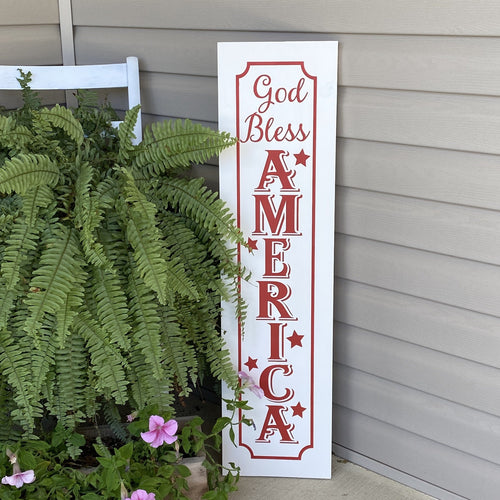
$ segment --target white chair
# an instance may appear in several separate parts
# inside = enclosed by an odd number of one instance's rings
[[[20,90],[20,85],[17,79],[20,75],[19,68],[26,73],[30,71],[32,75],[30,86],[33,90],[101,89],[108,88],[128,88],[128,103],[130,109],[140,103],[140,91],[138,57],[127,57],[126,63],[95,65],[63,66],[0,66],[0,90]],[[132,143],[139,144],[142,140],[142,128],[141,113],[139,113],[134,132],[136,138]],[[118,126],[120,122],[113,122],[113,126]]]

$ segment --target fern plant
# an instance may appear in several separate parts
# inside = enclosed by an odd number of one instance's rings
[[[234,138],[186,120],[156,124],[145,130],[142,144],[132,146],[133,128],[139,109],[130,110],[117,131],[111,127],[112,110],[106,106],[96,109],[92,97],[84,94],[75,110],[62,107],[42,108],[36,94],[29,89],[29,73],[20,79],[26,104],[17,111],[0,114],[0,431],[17,429],[26,436],[34,435],[41,419],[52,414],[69,430],[98,413],[103,406],[127,405],[138,410],[152,403],[161,409],[171,408],[177,395],[187,395],[200,375],[200,366],[209,365],[212,374],[235,388],[237,383],[218,323],[220,299],[236,301],[238,314],[244,314],[237,285],[241,271],[235,263],[233,248],[245,242],[225,204],[198,179],[190,179],[185,173],[194,162],[203,162],[236,142]]]

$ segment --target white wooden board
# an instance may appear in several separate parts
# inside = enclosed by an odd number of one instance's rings
[[[239,464],[243,475],[306,477],[329,478],[331,473],[333,269],[337,68],[337,42],[282,42],[276,43],[219,43],[219,127],[239,137],[239,143],[220,157],[220,193],[236,215],[238,224],[248,238],[249,248],[239,247],[238,259],[252,274],[250,281],[241,283],[242,293],[248,305],[248,314],[244,330],[235,318],[230,306],[226,304],[223,320],[235,366],[243,375],[243,383],[251,376],[254,391],[246,390],[245,395],[253,409],[244,415],[253,420],[254,426],[239,425],[235,446],[226,438],[224,445],[224,461]],[[231,397],[227,388],[224,396]]]

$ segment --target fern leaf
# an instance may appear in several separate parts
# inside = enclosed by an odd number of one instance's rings
[[[109,270],[112,270],[112,265],[106,254],[103,244],[99,241],[98,237],[97,230],[104,216],[105,209],[110,208],[113,203],[118,186],[114,179],[105,179],[99,183],[94,191],[90,192],[88,197],[80,191],[80,195],[83,199],[78,201],[81,204],[77,210],[75,205],[75,211],[79,213],[77,220],[77,226],[81,226],[80,239],[87,261],[99,267],[103,267]]]
[[[161,174],[169,170],[187,167],[194,163],[202,163],[217,155],[224,149],[236,143],[236,139],[225,133],[215,131],[200,124],[194,124],[188,120],[178,120],[174,122],[168,121],[152,124],[151,129],[147,127],[144,133],[143,147],[138,149],[134,159],[137,166],[145,169],[152,175]]]
[[[131,298],[130,305],[131,303],[130,311],[134,326],[132,331],[134,343],[142,352],[149,372],[151,376],[158,380],[162,380],[164,376],[164,356],[161,344],[160,319],[158,312],[158,308],[156,297],[144,283],[131,258],[128,293]]]
[[[96,310],[100,323],[106,332],[117,342],[119,346],[125,350],[130,349],[130,342],[128,335],[131,327],[128,321],[129,312],[127,304],[127,298],[118,277],[111,272],[105,269],[94,267],[92,271],[91,290],[96,307]]]
[[[58,347],[62,349],[65,347],[66,341],[70,334],[70,328],[74,318],[78,313],[78,311],[83,302],[84,296],[84,289],[83,284],[88,277],[86,273],[80,272],[79,274],[75,273],[74,287],[65,298],[64,302],[56,313],[56,325],[55,330]]]
[[[195,381],[197,376],[197,360],[196,353],[192,345],[188,343],[186,337],[176,321],[171,311],[163,307],[161,316],[162,324],[162,343],[165,350],[166,362],[172,370],[175,377],[175,383],[180,388],[179,395],[181,396],[188,395],[191,391],[189,384],[190,381]]]
[[[26,301],[30,312],[24,327],[27,334],[36,340],[37,334],[44,317],[48,313],[55,314],[63,305],[68,295],[74,288],[75,273],[80,269],[80,262],[74,257],[79,253],[77,237],[74,231],[59,224],[46,240],[46,244],[40,259],[40,264],[30,284],[30,293]]]
[[[34,226],[37,222],[37,218],[40,208],[45,208],[49,206],[51,202],[53,202],[54,198],[52,189],[45,185],[40,185],[29,190],[22,196],[23,202],[22,212],[24,213],[28,225]],[[41,224],[39,220],[37,224]]]
[[[6,161],[2,169],[0,169],[0,192],[7,194],[13,192],[23,194],[38,186],[46,185],[53,187],[57,184],[59,177],[59,170],[56,164],[45,155],[33,154],[18,154],[20,155]]]
[[[225,381],[230,388],[234,390],[238,387],[238,378],[232,363],[229,351],[227,348],[224,340],[219,332],[213,330],[205,332],[205,337],[207,341],[207,346],[205,352],[207,359],[210,364],[211,372],[218,380]]]
[[[170,368],[166,363],[164,376],[160,381],[153,377],[148,366],[144,361],[144,356],[140,351],[136,350],[131,352],[131,362],[128,371],[128,378],[130,381],[130,390],[134,403],[139,410],[149,405],[157,405],[160,413],[167,411],[172,408],[174,401],[174,392],[173,388],[174,380],[174,374]]]
[[[40,116],[50,122],[54,126],[60,128],[79,146],[83,143],[84,138],[84,134],[82,126],[78,120],[73,115],[72,111],[66,107],[62,107],[57,103],[52,109],[45,108],[39,111]]]
[[[14,225],[9,237],[6,242],[6,246],[3,255],[0,271],[2,281],[5,287],[4,290],[14,290],[14,288],[19,281],[21,276],[20,270],[30,259],[30,252],[36,251],[39,234],[38,228],[26,224],[24,220],[18,220]]]
[[[57,399],[53,403],[53,408],[58,419],[63,424],[65,428],[74,429],[77,423],[82,422],[84,414],[82,410],[85,406],[85,388],[87,381],[86,373],[87,363],[85,349],[85,343],[82,337],[76,333],[73,333],[64,348],[57,350],[55,361],[55,370],[56,376],[54,382],[55,386],[51,393],[55,395]]]
[[[202,178],[189,180],[181,178],[164,179],[164,183],[160,190],[173,208],[178,210],[183,214],[190,218],[210,232],[217,231],[224,239],[229,238],[232,242],[245,244],[242,234],[236,225],[232,214],[226,204],[218,197],[217,193],[213,192],[203,185],[204,181]]]
[[[33,135],[28,128],[22,125],[17,125],[15,119],[11,116],[0,116],[0,143],[3,147],[20,151],[24,149],[33,139]]]
[[[117,404],[124,404],[127,400],[127,381],[124,369],[125,361],[118,348],[109,338],[105,331],[101,329],[97,323],[92,319],[87,311],[82,310],[75,318],[72,327],[80,335],[84,338],[87,348],[90,353],[92,368],[97,378],[96,380],[95,387],[98,392],[109,398],[114,398]]]
[[[32,349],[31,362],[31,375],[33,380],[34,394],[39,394],[46,382],[49,371],[55,362],[56,340],[52,333],[54,326],[54,318],[48,315],[39,329],[35,348]]]
[[[128,239],[134,249],[134,256],[141,276],[149,287],[157,293],[160,303],[165,304],[167,300],[166,293],[166,274],[167,264],[162,255],[163,249],[160,233],[156,225],[156,208],[154,204],[148,201],[144,195],[139,191],[132,176],[127,170],[123,169],[124,181],[124,189],[126,200],[129,204],[129,219],[127,225],[127,233]]]
[[[17,406],[12,415],[27,431],[31,431],[34,427],[35,418],[41,416],[41,406],[32,400],[33,388],[29,363],[30,359],[28,354],[19,349],[19,345],[13,341],[12,337],[4,330],[0,332],[0,366],[2,375],[6,378],[13,391],[13,398]]]
[[[130,158],[130,152],[134,150],[134,147],[132,143],[132,138],[135,138],[134,132],[134,128],[137,121],[140,110],[140,105],[137,105],[126,112],[124,120],[120,123],[118,133],[119,141],[118,162],[121,162]]]

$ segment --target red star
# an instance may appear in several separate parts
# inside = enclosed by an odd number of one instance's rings
[[[255,368],[256,369],[258,368],[257,364],[258,358],[254,359],[249,356],[248,359],[249,360],[245,363],[243,364],[247,366],[249,371],[250,371]]]
[[[303,418],[303,412],[307,409],[303,407],[302,406],[299,401],[296,406],[291,406],[292,411],[293,409],[293,415],[291,416],[298,416],[302,418]]]
[[[250,251],[257,250],[258,250],[257,244],[257,240],[254,240],[250,238],[248,238],[247,244],[248,244]]]
[[[298,335],[296,331],[294,330],[293,334],[291,336],[287,337],[287,340],[289,340],[291,344],[291,348],[293,348],[295,346],[303,347],[302,346],[302,340],[304,336],[302,335]]]
[[[299,154],[294,154],[294,155],[296,159],[296,165],[303,164],[301,165],[306,166],[306,162],[310,155],[306,155],[303,148]]]

